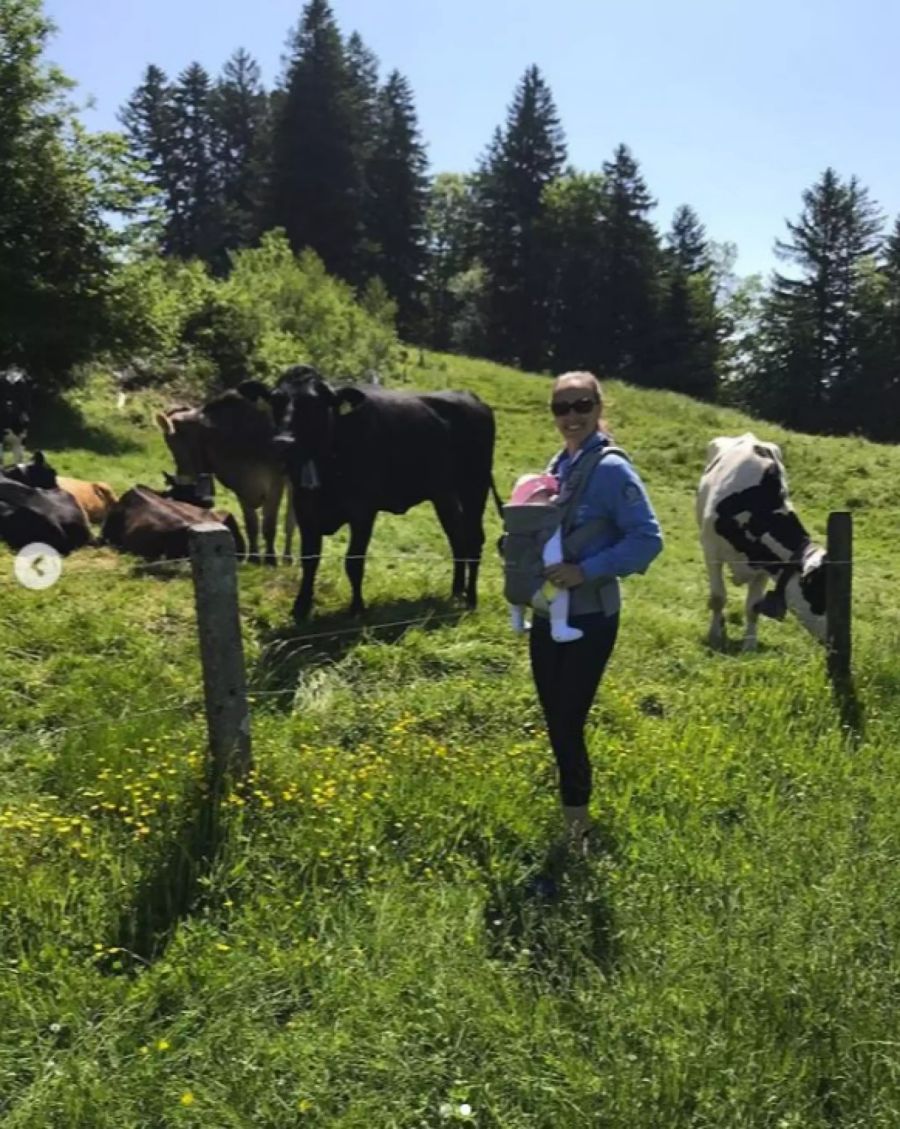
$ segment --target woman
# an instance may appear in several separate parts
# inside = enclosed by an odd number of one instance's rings
[[[587,812],[591,793],[591,768],[584,738],[584,726],[617,637],[620,603],[618,577],[644,572],[663,547],[660,528],[642,482],[624,453],[613,447],[604,423],[601,386],[590,372],[569,372],[556,378],[549,406],[565,445],[547,469],[560,480],[564,561],[547,568],[544,574],[551,583],[570,592],[570,625],[583,633],[579,640],[563,643],[554,642],[546,615],[535,614],[530,637],[531,668],[557,765],[567,845],[585,856],[590,823]]]

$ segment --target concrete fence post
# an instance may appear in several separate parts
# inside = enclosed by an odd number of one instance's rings
[[[246,775],[252,764],[250,721],[238,604],[236,558],[234,542],[230,532],[217,523],[206,522],[192,526],[189,532],[189,544],[193,576],[211,763],[211,782],[214,792],[221,792],[226,778],[237,779]]]

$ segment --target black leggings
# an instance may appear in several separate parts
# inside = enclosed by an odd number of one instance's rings
[[[619,619],[618,614],[612,616],[594,615],[573,620],[571,624],[585,631],[583,637],[575,642],[555,643],[551,637],[548,619],[535,615],[530,633],[530,654],[532,671],[559,774],[559,786],[563,804],[569,806],[587,806],[591,792],[591,767],[584,740],[584,727],[599,684],[616,641]]]

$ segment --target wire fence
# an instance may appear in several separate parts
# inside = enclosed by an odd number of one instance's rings
[[[297,696],[303,661],[309,649],[330,641],[409,629],[460,621],[467,613],[463,608],[446,612],[428,609],[417,615],[310,631],[299,628],[289,638],[262,644],[251,672],[250,699],[269,700]],[[349,562],[364,561],[376,566],[398,564],[410,567],[420,566],[470,564],[480,560],[483,565],[482,580],[493,598],[505,572],[496,554],[487,549],[480,558],[462,557],[425,547],[398,551],[375,548],[363,554],[349,554],[333,544],[311,558],[293,557],[297,569],[308,560],[329,568],[341,568]],[[166,575],[190,576],[191,556],[150,561],[104,552],[103,557],[83,555],[65,558],[62,576],[108,580],[111,574],[122,577]],[[203,702],[198,695],[148,709],[136,710],[114,719],[104,718],[71,725],[55,725],[39,730],[44,741],[83,731],[131,725],[134,721],[154,715],[173,714],[199,709]],[[862,590],[870,579],[892,573],[897,566],[894,557],[856,556],[852,562],[836,560],[830,563],[853,564]],[[712,560],[699,554],[689,557],[677,556],[678,569],[693,567],[701,570],[711,565],[752,567],[771,571],[778,563],[772,560]],[[265,565],[239,560],[240,573],[255,571],[262,575],[269,571]],[[0,576],[0,586],[18,586],[17,579],[4,569]],[[0,738],[23,737],[22,729],[0,727]],[[294,685],[275,689],[270,687],[282,677],[294,677]],[[278,646],[291,645],[289,653],[278,655]],[[285,567],[270,572],[285,577]],[[418,598],[431,598],[428,593]]]

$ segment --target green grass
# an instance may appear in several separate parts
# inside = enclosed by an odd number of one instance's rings
[[[228,797],[218,857],[189,886],[178,853],[193,837],[205,742],[190,582],[182,567],[150,570],[104,550],[86,550],[67,560],[62,581],[46,593],[25,592],[11,581],[10,555],[0,549],[0,769],[0,1121],[11,1129],[283,1126],[652,1129],[894,1129],[900,1122],[900,895],[894,876],[900,852],[900,602],[896,597],[900,452],[854,439],[809,438],[679,397],[608,384],[609,419],[646,480],[666,533],[666,550],[646,577],[626,580],[622,634],[593,715],[594,804],[606,850],[562,874],[560,899],[548,904],[525,895],[557,830],[555,783],[521,641],[509,634],[493,545],[500,527],[491,512],[480,610],[464,615],[450,604],[446,544],[429,508],[378,521],[367,574],[365,627],[348,620],[340,538],[331,539],[319,577],[317,615],[300,631],[288,627],[295,570],[241,567],[241,605],[253,705],[255,777]],[[704,647],[706,586],[691,507],[708,439],[748,429],[782,444],[800,517],[821,538],[829,509],[852,508],[855,521],[855,675],[862,727],[854,728],[826,685],[822,653],[796,623],[762,623],[760,653],[713,655]],[[58,470],[124,487],[141,480],[155,486],[168,462],[149,400],[133,397],[122,414],[100,379],[43,438]],[[503,494],[519,472],[542,468],[555,445],[544,380],[479,362],[432,357],[412,374],[417,385],[474,388],[498,411],[496,477]],[[730,631],[737,637],[741,593],[733,593]]]

